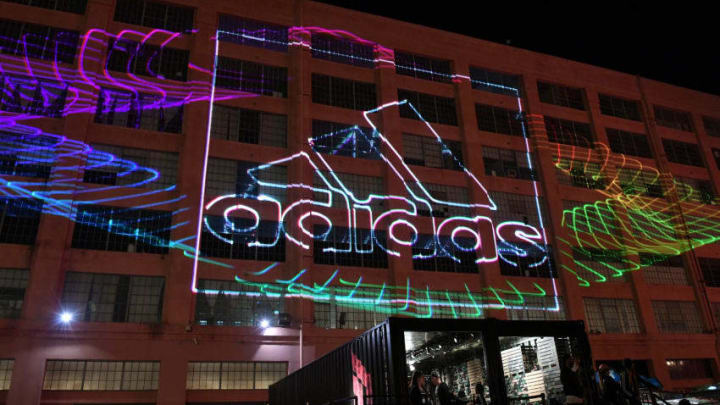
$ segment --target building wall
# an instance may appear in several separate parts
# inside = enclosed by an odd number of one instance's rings
[[[0,268],[31,269],[20,319],[0,319],[0,359],[15,359],[10,388],[0,394],[7,404],[68,403],[105,401],[167,404],[222,401],[266,401],[266,390],[185,390],[186,376],[189,361],[284,361],[290,371],[299,368],[298,329],[213,326],[202,326],[195,323],[195,297],[191,291],[192,261],[176,248],[165,254],[128,253],[70,248],[74,223],[62,217],[44,214],[33,246],[0,244]],[[321,27],[344,30],[389,48],[451,61],[454,74],[468,76],[470,66],[522,76],[523,105],[530,122],[546,116],[589,123],[597,141],[608,145],[606,126],[648,135],[655,158],[638,160],[672,175],[708,179],[719,189],[719,173],[710,149],[720,147],[720,138],[707,136],[701,117],[719,117],[720,97],[597,67],[389,19],[306,1],[208,2],[177,0],[172,2],[195,8],[195,33],[173,41],[172,47],[190,50],[190,62],[203,69],[213,69],[214,35],[220,13],[289,26]],[[292,45],[286,53],[220,41],[220,55],[288,68],[288,98],[262,96],[232,99],[221,104],[288,115],[288,149],[226,141],[212,140],[209,156],[264,163],[303,149],[314,119],[362,124],[362,112],[312,103],[311,73],[318,73],[375,83],[378,105],[396,100],[398,88],[454,98],[460,123],[456,126],[432,124],[443,139],[461,141],[466,164],[488,190],[534,195],[531,181],[484,175],[482,151],[485,146],[524,151],[524,138],[477,130],[475,103],[516,109],[517,98],[472,89],[469,80],[458,77],[451,83],[440,83],[398,75],[389,63],[377,62],[375,68],[364,68],[313,58],[307,48]],[[717,378],[718,351],[716,318],[707,303],[720,303],[720,288],[705,286],[695,257],[720,257],[713,243],[684,256],[691,285],[649,285],[640,272],[631,272],[627,283],[597,283],[583,288],[570,272],[559,271],[559,283],[568,319],[585,319],[584,297],[631,299],[638,308],[640,334],[592,333],[590,337],[594,359],[614,360],[626,357],[650,360],[653,373],[670,389],[704,383],[712,379],[671,380],[666,359],[712,358]],[[181,135],[97,124],[90,113],[34,120],[33,125],[84,142],[179,153],[178,187],[160,198],[187,197],[167,206],[171,209],[192,208],[174,217],[174,221],[189,221],[187,227],[172,231],[177,240],[196,227],[202,180],[202,166],[209,107],[207,101],[185,105]],[[110,274],[163,276],[165,280],[162,322],[150,324],[95,322],[73,322],[69,327],[57,323],[66,271]],[[87,392],[42,390],[47,359],[160,360],[159,389],[150,391]],[[483,264],[477,275],[413,271],[408,248],[400,258],[391,258],[388,269],[346,268],[344,274],[371,282],[403,285],[408,277],[418,284],[431,283],[437,288],[454,290],[466,282],[471,288],[505,284],[498,263]],[[114,21],[114,0],[89,0],[85,14],[73,14],[6,2],[0,3],[3,18],[84,31],[98,27],[114,34],[126,29],[148,32],[152,29]],[[547,205],[546,228],[551,244],[560,247],[559,238],[569,238],[561,224],[563,200],[594,202],[601,198],[597,192],[557,183],[551,148],[537,148],[545,129],[531,125],[531,140],[540,175],[539,190]],[[313,302],[287,298],[285,310],[302,322],[304,364],[357,335],[359,330],[325,329],[314,326]],[[706,333],[688,334],[660,333],[653,314],[651,300],[691,301],[698,304]],[[536,81],[550,82],[583,89],[586,110],[578,110],[540,102]],[[336,266],[314,264],[312,252],[288,246],[285,262],[280,265],[282,273],[290,278],[300,269],[311,269],[313,281],[324,282]],[[705,160],[705,168],[668,163],[660,138],[699,144]],[[600,114],[599,93],[641,101],[643,121],[631,121]],[[337,171],[384,176],[388,192],[402,185],[393,183],[388,169],[368,160],[329,156]],[[401,151],[403,132],[422,133],[422,124],[389,110],[382,113],[383,134]],[[691,112],[694,131],[678,131],[654,124],[654,105]],[[412,168],[427,182],[468,186],[468,180],[444,169]],[[232,280],[235,275],[201,262],[199,277]],[[536,283],[549,291],[552,287],[548,278],[510,277],[520,290]],[[288,180],[310,182],[312,172],[299,166],[290,166]],[[232,261],[237,268],[260,269],[268,263]],[[209,81],[207,74],[191,68],[188,81]],[[126,206],[152,202],[157,196],[130,202],[114,201],[111,205]],[[505,310],[492,310],[486,315],[505,319]],[[569,258],[556,254],[557,265],[570,265]]]

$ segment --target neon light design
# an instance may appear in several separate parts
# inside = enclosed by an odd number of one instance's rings
[[[3,56],[0,66],[4,112],[0,112],[0,160],[12,162],[12,169],[1,168],[0,191],[7,197],[41,200],[43,213],[67,218],[161,246],[178,249],[193,260],[193,290],[197,292],[198,265],[217,266],[237,273],[236,281],[254,290],[242,294],[299,297],[325,302],[331,300],[345,306],[354,306],[392,314],[430,317],[441,313],[456,316],[483,316],[485,309],[526,308],[527,298],[558,296],[554,278],[550,293],[534,282],[531,291],[522,291],[507,279],[505,287],[489,286],[474,291],[466,284],[462,293],[406,281],[404,285],[372,284],[361,279],[346,280],[338,269],[319,285],[304,268],[289,279],[276,262],[262,270],[241,274],[234,264],[201,256],[199,235],[203,227],[224,243],[235,243],[222,234],[251,234],[265,218],[279,223],[274,240],[247,240],[248,247],[272,247],[283,238],[305,250],[315,240],[325,238],[334,226],[347,228],[347,248],[326,248],[326,252],[374,253],[377,249],[396,257],[419,243],[420,233],[432,234],[432,253],[414,253],[416,261],[441,257],[461,261],[453,252],[475,252],[476,264],[502,261],[516,266],[515,257],[534,258],[531,266],[541,266],[549,260],[548,239],[543,226],[538,228],[516,221],[492,223],[492,211],[497,208],[480,181],[456,160],[481,199],[468,204],[436,198],[404,162],[399,154],[373,122],[374,114],[407,103],[402,99],[363,113],[372,130],[370,134],[357,126],[308,140],[309,149],[251,169],[247,172],[262,188],[293,191],[302,197],[287,203],[269,195],[238,194],[217,196],[206,203],[203,189],[196,230],[187,222],[174,223],[170,228],[191,235],[169,240],[158,235],[162,230],[147,231],[128,221],[107,219],[84,211],[78,216],[78,206],[122,201],[134,208],[165,208],[174,215],[187,210],[173,185],[157,190],[142,188],[158,179],[158,170],[102,152],[93,151],[89,145],[21,123],[38,117],[96,113],[99,95],[106,89],[133,94],[127,100],[115,98],[113,112],[127,113],[179,106],[198,101],[210,101],[210,120],[214,101],[257,96],[247,92],[215,88],[215,70],[189,64],[194,79],[181,85],[128,73],[109,72],[103,53],[109,39],[116,41],[110,52],[129,52],[128,67],[138,55],[122,47],[126,38],[141,44],[157,40],[165,47],[180,35],[156,29],[147,34],[127,29],[116,36],[94,28],[81,37],[77,70],[53,61],[50,65],[24,56]],[[717,209],[700,203],[697,190],[656,171],[658,183],[666,187],[670,200],[632,194],[646,187],[639,173],[646,169],[641,162],[612,152],[602,144],[591,150],[537,140],[538,147],[552,150],[559,158],[557,166],[568,174],[593,162],[601,162],[601,175],[609,181],[600,191],[605,198],[564,212],[563,223],[568,237],[559,236],[559,254],[570,258],[573,266],[561,265],[561,269],[575,274],[582,285],[606,281],[608,277],[572,257],[572,248],[614,250],[623,248],[626,254],[620,266],[609,261],[602,262],[616,277],[653,263],[633,257],[640,253],[675,255],[718,240]],[[329,154],[380,159],[405,187],[398,194],[361,196],[343,182],[325,157]],[[289,46],[309,47],[308,36],[314,33],[327,33],[374,46],[378,67],[394,63],[393,51],[343,31],[294,26],[289,32]],[[262,180],[262,170],[294,162],[306,165],[318,174],[320,184],[284,184]],[[120,176],[139,180],[123,185],[91,186],[76,175],[81,171],[108,168]],[[203,214],[218,209],[225,225],[218,230]],[[439,206],[469,212],[440,219],[435,215]],[[421,120],[441,145],[443,155],[455,158],[429,123]],[[537,182],[532,181],[539,219],[543,223]],[[637,173],[628,180],[616,173],[614,166]],[[369,229],[373,243],[364,243],[358,229]],[[529,139],[524,137],[528,167],[532,169]],[[240,227],[232,218],[252,218],[251,225]],[[326,225],[318,233],[308,225],[318,220]],[[376,233],[385,230],[390,243],[381,242]],[[149,102],[137,104],[143,94],[153,95]],[[332,150],[324,146],[327,139],[337,139]],[[468,76],[454,75],[453,81],[471,80]],[[152,55],[146,62],[146,71],[151,72]],[[215,35],[215,56],[219,51],[219,39]],[[530,308],[540,310],[559,310],[557,300],[554,308]],[[531,126],[539,117],[528,116]],[[482,84],[517,91],[492,83]],[[208,147],[203,164],[206,173]],[[204,75],[206,80],[194,80],[197,75]],[[520,97],[517,108],[523,116]],[[566,167],[564,157],[573,162]]]

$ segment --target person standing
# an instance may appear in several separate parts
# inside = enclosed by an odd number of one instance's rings
[[[435,390],[435,397],[437,401],[437,405],[452,405],[455,399],[447,384],[442,381],[438,372],[434,370],[431,374],[431,380]]]
[[[599,391],[601,400],[604,405],[624,405],[621,395],[621,390],[620,386],[610,374],[610,367],[606,364],[602,363],[598,368],[598,379]]]
[[[566,397],[566,404],[582,404],[585,400],[585,391],[582,376],[581,377],[580,360],[572,356],[571,356],[566,359],[562,369],[560,377]]]
[[[432,405],[431,401],[425,388],[425,376],[421,372],[416,370],[412,375],[409,395],[410,403],[412,405]]]
[[[473,405],[487,405],[484,395],[484,386],[482,382],[477,382],[475,386],[476,393],[476,397],[474,401],[473,400]]]
[[[628,357],[623,360],[623,370],[621,374],[621,382],[620,382],[622,393],[625,398],[628,405],[638,405],[641,403],[640,398],[639,385],[638,376],[633,363]]]

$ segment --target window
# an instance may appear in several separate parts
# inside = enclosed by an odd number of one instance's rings
[[[123,73],[130,73],[163,79],[182,81],[186,81],[187,77],[189,58],[189,51],[162,46],[153,45],[146,43],[141,44],[135,41],[124,39],[110,39],[108,43],[108,54],[106,64],[106,69]]]
[[[617,333],[636,334],[641,332],[638,320],[636,306],[632,299],[591,298],[583,298],[588,329],[590,332],[609,333]]]
[[[29,270],[25,269],[20,269],[0,268],[0,318],[8,318],[15,319],[19,318],[21,314],[25,291],[27,287],[29,278]]]
[[[178,154],[176,153],[138,149],[134,148],[91,144],[92,149],[89,154],[82,182],[97,184],[122,186],[141,187],[158,190],[167,189],[177,184]]]
[[[403,133],[403,157],[405,163],[415,165],[427,167],[461,171],[464,169],[463,163],[462,144],[457,141],[443,140],[441,143],[436,137],[429,137]]]
[[[449,60],[436,59],[399,51],[395,51],[395,59],[396,73],[421,79],[440,82],[450,83],[452,78],[451,63]]]
[[[699,258],[700,265],[703,275],[704,281],[707,286],[714,287],[720,287],[720,259],[706,258]]]
[[[713,359],[706,358],[704,359],[669,359],[665,361],[668,368],[671,379],[688,379],[713,378],[713,367],[714,363]]]
[[[11,381],[14,364],[14,359],[0,359],[0,391],[9,390]]]
[[[598,204],[563,200],[563,220],[570,224],[574,233],[581,235],[615,235],[621,232],[621,226],[613,205],[607,204]],[[594,261],[593,255],[604,261],[603,255],[608,254],[614,254],[611,252],[595,251],[591,249],[584,249],[587,251],[578,253],[578,260],[583,260]],[[622,255],[609,258],[613,262],[618,262]],[[579,256],[581,255],[590,255],[590,257]]]
[[[668,256],[645,253],[640,253],[639,258],[643,268],[640,270],[646,283],[651,284],[680,285],[689,285],[689,283],[681,256]]]
[[[62,302],[63,309],[72,312],[78,320],[89,322],[121,322],[154,323],[161,321],[164,286],[164,277],[158,277],[105,274],[71,272],[66,273]]]
[[[13,113],[18,113],[56,118],[60,118],[65,110],[65,105],[67,94],[68,84],[52,80],[33,78],[25,76],[0,76],[0,89],[2,93],[0,96],[0,110]]]
[[[87,0],[1,0],[9,2],[21,4],[53,10],[62,11],[78,14],[85,14],[87,4]]]
[[[663,198],[664,194],[660,175],[657,171],[633,169],[634,168],[618,168],[618,181],[620,186],[623,190],[623,193],[627,195],[633,195],[637,194],[657,198]]]
[[[690,114],[686,112],[664,108],[665,107],[654,106],[655,118],[657,125],[689,132],[693,130]]]
[[[626,119],[630,120],[641,121],[639,105],[639,101],[630,100],[603,94],[599,94],[600,110],[602,114]]]
[[[590,124],[578,122],[554,118],[546,116],[544,118],[546,131],[549,141],[552,142],[588,148],[592,148],[593,144],[593,135],[589,125]]]
[[[580,272],[585,273],[584,277],[592,279],[593,281],[612,282],[628,282],[624,272],[630,271],[627,265],[623,252],[616,250],[608,250],[589,248],[572,247],[573,258],[576,267]],[[608,233],[613,234],[618,231],[615,226],[609,225],[609,230],[603,233]],[[605,280],[601,279],[605,276]]]
[[[406,99],[408,103],[399,105],[399,113],[401,117],[406,118],[420,120],[425,120],[429,122],[455,126],[458,126],[455,99],[451,98],[438,96],[406,90],[398,89],[398,100],[402,101]]]
[[[388,262],[387,253],[377,245],[387,246],[386,235],[384,231],[376,230],[372,232],[366,229],[334,226],[328,231],[326,225],[314,225],[314,235],[322,235],[315,238],[313,243],[314,263],[332,265],[377,268],[388,268]],[[354,240],[354,246],[351,245],[351,236]]]
[[[347,64],[361,67],[374,68],[374,48],[372,45],[364,44],[345,38],[336,37],[329,35],[317,34],[313,34],[311,38],[311,53],[313,58],[323,59],[335,62]]]
[[[570,87],[538,81],[537,83],[539,96],[541,102],[567,107],[580,110],[586,110],[583,95],[583,89]]]
[[[218,57],[216,72],[216,85],[221,88],[245,91],[251,93],[262,95],[285,98],[287,97],[287,68],[260,64],[253,62],[225,57]]]
[[[696,202],[704,204],[717,204],[716,194],[713,185],[711,181],[692,178],[675,176],[674,182],[675,184],[679,199],[684,202]]]
[[[190,8],[158,2],[146,0],[117,0],[115,11],[114,20],[130,24],[146,26],[147,27],[164,29],[175,32],[190,32],[193,28],[194,9]]]
[[[525,135],[519,111],[493,106],[480,104],[476,104],[476,112],[478,127],[481,131],[485,131],[516,136],[525,136]]]
[[[544,202],[541,197],[537,202],[535,196],[493,191],[491,191],[490,196],[497,206],[497,210],[492,213],[493,223],[498,224],[507,221],[518,221],[535,227],[539,229],[543,228],[538,211],[540,209],[542,213],[542,217],[546,218]]]
[[[566,318],[564,299],[560,296],[524,296],[522,305],[514,304],[507,309],[507,319],[512,320],[565,320]]]
[[[313,120],[312,125],[312,147],[314,151],[322,153],[356,158],[375,159],[380,159],[381,157],[379,148],[381,143],[378,133],[370,128],[353,125],[317,120]]]
[[[706,133],[709,136],[720,137],[720,119],[713,118],[707,117],[703,117],[703,122]]]
[[[240,284],[234,281],[201,279],[197,282],[199,291],[196,297],[195,316],[195,322],[201,325],[234,326],[259,326],[262,320],[271,318],[277,313],[284,312],[285,304],[283,297],[271,297],[258,292],[258,288]]]
[[[361,201],[367,201],[371,195],[384,195],[384,190],[383,177],[368,176],[348,173],[334,172],[334,176],[337,177],[344,187],[357,199]],[[334,193],[332,196],[332,207],[339,209],[346,209],[345,200]],[[314,173],[313,184],[315,188],[323,189],[327,189],[326,183],[322,180],[317,171]],[[374,210],[382,210],[384,201],[380,199],[373,199],[370,204]],[[327,201],[327,193],[317,192],[314,196],[314,201]],[[329,172],[320,172],[320,174],[332,184],[335,182]]]
[[[20,244],[29,245],[34,244],[38,229],[42,208],[42,204],[39,200],[8,197],[0,197],[0,243]]]
[[[337,107],[365,111],[375,108],[377,104],[375,84],[312,73],[312,102]]]
[[[463,247],[467,247],[468,249],[461,249],[452,242],[451,237],[447,235],[443,235],[436,237],[434,235],[420,234],[412,247],[413,265],[414,270],[442,272],[467,273],[478,273],[478,267],[475,262],[477,258],[474,250],[469,249],[475,244],[475,240],[470,238],[455,238],[455,241]]]
[[[281,202],[285,201],[288,178],[287,167],[274,165],[260,168],[260,164],[255,162],[239,161],[215,158],[210,158],[208,162],[206,185],[206,195],[211,196],[235,194],[240,198],[255,198],[261,194],[270,196]],[[261,182],[267,184],[261,186]]]
[[[288,27],[264,22],[257,21],[229,15],[220,15],[219,19],[218,34],[218,40],[244,45],[258,47],[278,51],[287,52],[288,46]]]
[[[8,54],[50,61],[56,61],[69,64],[73,64],[78,46],[79,32],[29,23],[0,19],[0,52]]]
[[[140,93],[134,93],[116,89],[102,88],[99,93],[97,106],[94,119],[96,123],[171,133],[181,133],[182,129],[184,100],[180,99],[164,98],[155,95]]]
[[[471,84],[472,88],[493,93],[518,97],[522,89],[521,79],[519,75],[506,74],[470,66],[470,72]]]
[[[422,183],[424,187],[434,199],[457,204],[470,204],[469,190],[467,188],[458,186],[451,186],[443,184],[427,183]],[[418,214],[424,216],[432,216],[437,218],[458,215],[466,216],[471,214],[471,209],[467,207],[439,204],[433,205],[433,212],[429,211],[427,206],[423,204],[418,204],[417,207]]]
[[[514,243],[500,242],[498,245],[498,250],[501,257],[499,261],[501,274],[506,276],[523,277],[558,278],[557,272],[555,269],[551,246],[549,245],[543,245],[535,246],[528,243]]]
[[[705,329],[697,307],[695,302],[667,301],[652,301],[655,318],[658,328],[661,333],[703,333]]]
[[[55,148],[58,142],[58,138],[33,134],[29,135],[25,135],[0,132],[0,148],[2,151],[0,154],[0,174],[14,176],[29,177],[43,179],[48,179],[55,160]]]
[[[211,136],[216,139],[287,148],[287,116],[260,111],[231,107],[215,104],[213,110]]]
[[[414,296],[410,299],[417,299],[426,302],[429,300],[433,302],[431,307],[427,310],[420,310],[432,316],[432,319],[472,319],[483,318],[488,314],[483,309],[482,299],[466,291],[444,291],[430,292],[429,298],[427,291],[418,290],[411,294]],[[415,313],[419,312],[417,307]]]
[[[287,363],[281,362],[188,362],[186,389],[191,390],[218,390],[231,389],[235,390],[246,389],[268,389],[270,385],[278,381],[287,375]]]
[[[703,159],[697,144],[689,143],[667,139],[662,139],[663,147],[667,157],[670,162],[694,166],[700,167],[704,167]]]
[[[167,254],[170,236],[171,222],[171,212],[102,206],[96,205],[85,205],[77,207],[72,243],[72,248],[127,252]]]
[[[486,176],[496,176],[529,180],[533,180],[537,179],[535,170],[530,168],[530,164],[528,161],[528,156],[526,152],[483,146],[483,159]]]
[[[157,390],[158,386],[160,361],[113,361],[91,360],[47,360],[43,390],[64,391],[144,391]]]
[[[202,233],[200,250],[202,256],[232,259],[285,262],[285,238],[277,222],[271,221],[261,221],[256,229],[250,229],[254,223],[254,219],[230,217],[227,222],[223,216],[206,215],[204,221],[204,225]],[[253,244],[256,240],[259,244]]]
[[[613,152],[636,156],[649,158],[653,158],[647,136],[643,134],[638,134],[611,128],[607,128],[606,131],[610,148]]]
[[[374,304],[360,307],[356,305],[345,304],[340,298],[334,295],[326,302],[322,302],[317,299],[314,303],[314,322],[316,327],[328,329],[351,329],[362,330],[369,329],[382,322],[389,316],[387,314],[379,311],[373,311]],[[362,299],[373,300],[377,299],[379,291],[359,288],[354,290],[353,297]]]

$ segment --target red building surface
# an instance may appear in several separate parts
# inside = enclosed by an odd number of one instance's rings
[[[571,248],[573,236],[563,221],[563,210],[609,198],[599,181],[614,177],[618,169],[597,158],[566,171],[554,158],[570,143],[577,159],[583,159],[592,140],[599,155],[625,156],[661,173],[661,182],[647,181],[640,193],[676,201],[683,188],[666,191],[673,178],[696,189],[695,202],[711,213],[720,181],[720,98],[635,76],[424,27],[308,1],[252,1],[56,0],[40,3],[25,1],[0,1],[0,32],[2,36],[3,114],[12,114],[11,83],[41,60],[49,67],[57,55],[59,70],[128,76],[128,69],[144,80],[186,94],[191,90],[206,98],[152,110],[114,111],[118,93],[145,103],[145,95],[103,86],[78,85],[88,109],[23,122],[161,172],[159,181],[136,187],[130,200],[107,187],[133,183],[120,170],[104,171],[87,164],[72,172],[76,183],[95,191],[92,198],[64,193],[67,203],[92,200],[93,213],[135,207],[133,221],[168,230],[169,239],[194,247],[199,205],[223,194],[236,192],[246,168],[310,150],[307,139],[356,125],[367,128],[362,111],[408,98],[450,149],[486,189],[499,208],[490,218],[536,224],[535,195],[539,193],[555,278],[533,266],[508,270],[497,260],[466,267],[446,262],[414,264],[410,247],[392,244],[400,254],[365,258],[318,253],[318,242],[305,248],[286,240],[270,248],[242,248],[243,243],[214,244],[204,225],[201,251],[234,269],[200,260],[194,281],[194,259],[187,249],[160,247],[127,234],[123,238],[79,218],[92,212],[83,205],[70,215],[15,215],[7,197],[0,211],[0,401],[11,405],[97,403],[253,403],[267,400],[266,386],[385,318],[388,313],[344,306],[335,299],[315,301],[296,297],[244,295],[234,279],[276,263],[277,279],[291,279],[304,268],[311,283],[323,284],[339,268],[343,279],[402,286],[407,282],[444,292],[511,284],[522,290],[558,288],[560,311],[532,310],[554,305],[554,299],[542,298],[510,308],[485,310],[483,316],[512,319],[585,319],[595,360],[637,359],[669,389],[716,381],[720,330],[720,256],[712,237],[661,261],[633,257],[647,266],[601,282],[581,283],[570,270],[580,262],[610,277],[606,267],[593,265],[623,251],[582,256]],[[388,106],[374,115],[379,129],[431,192],[458,202],[478,202],[487,196],[444,153],[427,127],[405,106]],[[357,193],[402,194],[404,186],[381,160],[345,153],[327,154],[327,161]],[[28,178],[47,179],[65,169],[62,155],[48,168],[20,170],[11,154],[0,155],[2,197]],[[296,160],[273,166],[260,180],[313,184],[313,169]],[[143,38],[161,54],[161,61],[122,59],[131,45],[115,40],[123,32],[138,43]],[[211,92],[214,96],[205,196],[201,195]],[[26,42],[43,49],[25,59],[18,43],[45,35],[44,40]],[[281,196],[270,188],[264,191],[283,200],[308,195],[291,188]],[[277,314],[290,314],[288,327],[275,327]],[[200,289],[237,292],[193,294],[193,282]],[[68,186],[47,180],[45,192]],[[342,210],[330,211],[332,221],[342,221]],[[637,236],[627,229],[616,234],[620,239]],[[69,323],[59,320],[64,310],[73,316]],[[528,144],[536,167],[527,165]],[[274,323],[269,329],[259,327],[265,318]],[[176,38],[157,29],[183,33]],[[712,215],[705,224],[712,235]],[[523,120],[530,135],[523,138]]]

